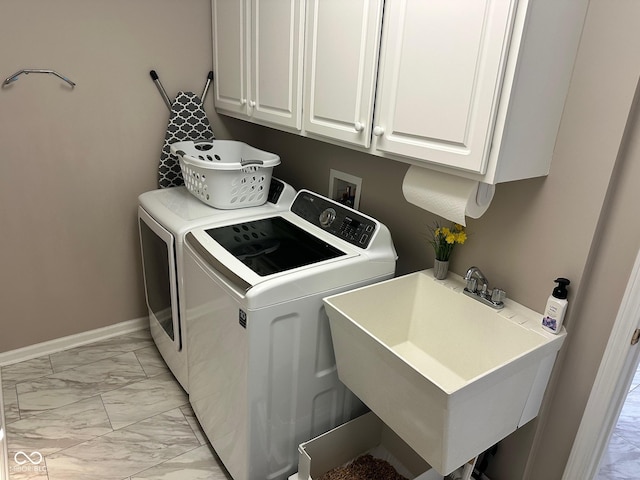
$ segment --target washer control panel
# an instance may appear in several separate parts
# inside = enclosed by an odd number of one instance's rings
[[[376,221],[361,214],[353,209],[330,200],[312,192],[302,190],[297,195],[291,207],[292,212],[307,221],[319,227],[335,236],[344,240],[355,246],[366,249],[378,226]]]

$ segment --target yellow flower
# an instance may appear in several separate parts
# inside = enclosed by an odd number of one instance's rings
[[[436,222],[434,226],[430,228],[433,237],[428,242],[433,246],[435,253],[435,259],[443,261],[448,261],[456,243],[463,244],[467,239],[467,235],[464,226],[454,223],[449,227],[442,227]]]

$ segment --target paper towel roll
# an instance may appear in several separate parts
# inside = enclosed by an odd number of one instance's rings
[[[465,215],[477,219],[488,209],[495,191],[495,186],[457,176],[431,170],[423,167],[411,166],[405,175],[402,186],[404,196],[407,201],[442,217],[462,225],[466,225]]]

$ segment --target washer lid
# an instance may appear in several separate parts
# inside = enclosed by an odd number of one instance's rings
[[[231,254],[258,275],[265,276],[305,266],[346,255],[346,253],[279,216],[276,216],[208,229],[204,231]]]
[[[267,201],[264,205],[251,207],[228,210],[217,209],[204,203],[190,193],[184,186],[153,190],[140,195],[138,200],[139,206],[143,208],[149,215],[174,234],[182,234],[187,230],[201,225],[205,225],[253,216],[262,212],[275,212],[288,210],[295,197],[296,193],[292,186],[272,176]]]

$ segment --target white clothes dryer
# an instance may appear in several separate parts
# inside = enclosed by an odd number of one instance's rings
[[[209,440],[234,480],[285,479],[297,470],[298,445],[364,412],[367,408],[338,380],[328,319],[322,301],[323,297],[393,277],[397,257],[389,230],[373,218],[307,190],[300,190],[288,211],[255,215],[238,221],[220,222],[214,227],[198,227],[186,233],[184,252],[185,308],[189,357],[189,400]]]
[[[184,295],[183,286],[183,266],[182,261],[184,236],[188,230],[201,225],[211,225],[217,222],[227,222],[262,213],[266,214],[288,209],[295,195],[295,191],[291,186],[280,180],[272,177],[267,203],[259,206],[229,210],[217,209],[207,205],[189,193],[184,186],[155,190],[139,195],[138,222],[142,254],[145,294],[149,315],[151,334],[160,353],[170,369],[183,388],[188,392],[188,380],[186,350],[186,329],[182,307]]]

